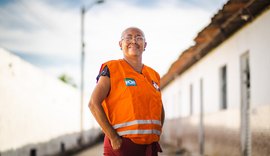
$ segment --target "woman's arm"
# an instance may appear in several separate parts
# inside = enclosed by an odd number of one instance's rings
[[[117,149],[120,148],[122,141],[121,137],[120,137],[112,126],[109,122],[102,106],[102,101],[106,98],[110,91],[110,78],[106,76],[101,76],[98,81],[97,84],[92,93],[90,101],[88,106],[89,106],[91,112],[95,118],[96,120],[103,130],[106,136],[110,139],[113,149]]]
[[[165,118],[165,111],[162,103],[162,109],[161,120],[162,126],[163,126]]]

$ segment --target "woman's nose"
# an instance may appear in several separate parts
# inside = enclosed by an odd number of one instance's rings
[[[136,38],[132,38],[131,41],[131,43],[136,43],[137,42]]]

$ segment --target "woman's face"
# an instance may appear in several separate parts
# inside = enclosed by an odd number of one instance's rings
[[[121,41],[119,41],[119,44],[123,51],[125,56],[141,57],[142,54],[145,48],[147,43],[145,41],[144,35],[142,31],[136,28],[130,28],[126,30],[125,30],[122,35]]]

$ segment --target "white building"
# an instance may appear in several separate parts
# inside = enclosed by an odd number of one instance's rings
[[[93,142],[98,136],[101,130],[97,129],[94,129],[95,125],[94,121],[89,116],[85,117],[86,124],[83,125],[83,129],[81,129],[81,120],[80,97],[78,90],[46,74],[39,69],[28,63],[4,49],[0,48],[0,156],[30,156],[51,155],[63,153],[69,150],[80,148],[79,140],[83,135],[85,143]],[[89,111],[85,105],[85,114]]]
[[[263,156],[270,155],[270,49],[270,17],[269,0],[254,0],[250,1],[238,0],[229,0],[217,14],[212,18],[211,23],[200,32],[195,39],[196,44],[185,51],[181,55],[171,66],[167,73],[162,78],[162,87],[163,101],[166,113],[166,121],[163,133],[162,140],[165,142],[190,151],[194,151],[203,155],[222,155]]]

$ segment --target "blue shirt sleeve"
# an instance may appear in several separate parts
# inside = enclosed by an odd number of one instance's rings
[[[97,83],[101,75],[102,76],[108,76],[110,79],[110,75],[109,68],[106,66],[108,65],[106,65],[96,78],[97,81]]]

